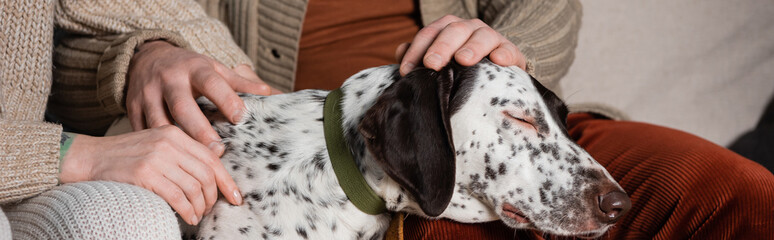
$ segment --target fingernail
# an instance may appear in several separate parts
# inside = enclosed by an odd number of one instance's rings
[[[441,60],[441,56],[435,53],[432,53],[432,54],[425,58],[424,63],[425,61],[425,65],[431,68],[433,68],[440,67],[442,59]]]
[[[211,142],[208,146],[209,149],[215,153],[219,155],[225,150],[225,146],[218,140]]]
[[[241,119],[243,114],[243,110],[239,109],[241,110],[237,110],[231,117],[232,121],[235,123],[239,122]]]
[[[193,225],[197,225],[198,223],[198,219],[196,215],[194,215],[191,219],[192,226]]]
[[[458,56],[460,56],[461,60],[468,60],[472,58],[473,57],[473,53],[472,50],[468,49],[469,48],[464,48],[458,52]]]
[[[235,199],[237,203],[237,205],[241,205],[242,203],[242,197],[239,191],[238,190],[234,190],[233,194]]]

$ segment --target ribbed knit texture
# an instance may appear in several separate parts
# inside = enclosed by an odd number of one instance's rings
[[[57,26],[68,30],[71,34],[64,35],[61,42],[55,49],[54,63],[55,67],[53,92],[49,102],[50,113],[63,123],[80,132],[96,135],[104,133],[116,116],[125,113],[125,91],[129,64],[136,48],[145,42],[151,40],[163,39],[173,44],[211,57],[229,67],[245,64],[252,66],[252,62],[234,42],[226,26],[215,18],[209,17],[202,7],[192,1],[122,1],[70,1],[64,0],[57,3],[56,14]]]
[[[21,200],[46,190],[56,185],[59,165],[59,141],[61,137],[61,129],[58,125],[41,123],[16,121],[0,121],[0,139],[4,139],[0,144],[0,204]]]
[[[307,4],[307,0],[290,0],[276,1],[259,1],[257,8],[258,31],[253,36],[258,36],[257,42],[258,49],[255,51],[248,49],[248,52],[258,52],[253,59],[259,69],[266,72],[259,72],[259,76],[266,81],[284,91],[291,91],[294,86],[297,57],[301,34],[301,29],[305,14]],[[241,17],[246,27],[250,26],[251,22],[249,18]],[[249,0],[237,0],[240,2],[253,2]],[[251,30],[250,27],[245,30]],[[249,41],[245,43],[253,43]]]
[[[48,113],[56,117],[58,121],[68,123],[70,127],[86,134],[97,135],[111,124],[115,117],[111,114],[97,101],[98,97],[96,75],[100,57],[111,42],[110,40],[91,39],[78,46],[76,39],[66,39],[60,42],[60,45],[54,48],[54,64],[55,68],[51,95],[48,101]]]
[[[118,115],[125,113],[125,87],[127,83],[127,75],[130,61],[136,47],[147,41],[161,39],[182,48],[191,49],[190,45],[179,35],[173,32],[156,30],[141,30],[129,34],[113,35],[94,38],[90,37],[81,37],[65,38],[55,49],[54,65],[56,68],[52,90],[52,95],[49,99],[48,112],[54,115],[59,121],[68,123],[69,127],[90,135],[102,135]]]
[[[574,59],[574,51],[577,44],[582,9],[579,1],[537,1],[521,0],[500,2],[492,1],[484,11],[485,20],[491,17],[491,25],[519,47],[520,51],[527,57],[528,63],[527,71],[548,88],[552,90],[559,96],[563,96],[558,82],[567,72]]]
[[[45,107],[45,102],[39,99],[45,99],[50,89],[51,82],[46,80],[51,78],[51,61],[50,54],[53,37],[53,26],[51,22],[51,5],[44,2],[27,1],[21,2],[4,2],[0,7],[2,7],[2,19],[3,30],[0,36],[1,52],[0,59],[1,69],[0,76],[2,92],[0,103],[0,119],[9,120],[38,121],[42,119]],[[11,31],[15,28],[24,29],[29,31]]]
[[[111,182],[83,182],[59,186],[36,197],[29,199],[18,205],[3,207],[12,227],[14,239],[179,239],[181,235],[174,212],[162,198],[147,190],[133,185]]]
[[[208,16],[202,7],[193,1],[136,1],[128,0],[114,1],[84,0],[59,0],[57,5],[55,19],[58,27],[67,28],[70,32],[91,35],[112,35],[130,33],[145,29],[155,29],[169,31],[179,34],[191,47],[195,51],[210,56],[222,63],[231,67],[241,64],[252,64],[246,56],[234,43],[228,30],[221,22]]]
[[[17,201],[41,192],[52,187],[57,183],[58,155],[61,126],[43,123],[46,99],[49,93],[51,84],[51,44],[53,36],[53,25],[51,19],[53,7],[45,1],[1,1],[0,6],[0,61],[0,140],[0,200],[0,204]]]
[[[11,240],[12,238],[11,232],[11,228],[7,218],[1,208],[0,211],[0,240]]]
[[[692,135],[675,130],[642,123],[596,119],[591,114],[574,114],[569,117],[570,135],[599,162],[603,165],[628,193],[632,202],[632,209],[601,239],[772,239],[774,233],[774,175],[763,167],[724,148]],[[416,217],[409,217],[403,224],[404,239],[462,239],[496,239],[542,239],[542,233],[523,231],[515,231],[520,236],[514,236],[514,231],[498,223],[465,224],[448,221],[429,221]]]

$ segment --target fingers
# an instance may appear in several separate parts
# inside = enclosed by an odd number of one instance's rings
[[[426,67],[437,71],[448,64],[453,58],[462,65],[472,66],[488,55],[495,64],[505,66],[517,65],[522,69],[526,69],[526,60],[524,56],[514,44],[479,19],[462,19],[452,16],[445,16],[422,29],[418,32],[413,41],[408,47],[401,45],[396,49],[396,59],[401,61],[400,71],[401,75],[405,75],[421,62]]]
[[[526,71],[526,57],[519,51],[518,47],[509,41],[504,40],[497,49],[493,50],[490,54],[490,59],[496,64],[503,66],[510,66],[514,65]]]
[[[270,95],[284,94],[283,93],[283,92],[277,89],[273,88],[271,89],[271,93]]]
[[[195,102],[190,90],[184,87],[169,87],[165,89],[165,100],[171,114],[178,124],[186,133],[197,141],[205,145],[217,155],[220,156],[226,148],[220,142],[220,138],[208,121]]]
[[[189,225],[197,225],[200,219],[195,213],[194,207],[188,200],[184,192],[180,189],[178,185],[167,179],[161,176],[151,176],[149,180],[150,184],[146,187],[164,199]]]
[[[219,63],[216,63],[216,68],[223,75],[234,90],[238,92],[249,93],[259,95],[270,95],[272,88],[260,79],[250,67],[246,65],[239,65],[232,70],[228,69],[223,65]]]
[[[191,158],[186,158],[180,162],[180,167],[192,176],[198,180],[204,193],[206,208],[205,212],[209,211],[217,199],[217,190],[220,189],[226,199],[231,203],[235,205],[242,205],[242,197],[240,191],[231,176],[222,164],[218,156],[199,143],[181,133],[177,142],[183,142],[184,151],[190,154]]]
[[[177,167],[168,167],[162,172],[163,176],[175,184],[184,194],[186,198],[193,208],[195,215],[198,219],[202,219],[206,208],[204,196],[202,190],[202,184],[188,173]],[[197,221],[191,221],[195,225]]]
[[[156,148],[152,155],[138,158],[143,159],[155,158],[155,160],[146,161],[135,175],[145,179],[153,180],[153,182],[141,181],[145,187],[155,192],[163,190],[170,192],[165,195],[158,192],[187,222],[194,224],[210,211],[218,198],[218,189],[223,192],[227,200],[233,204],[238,205],[242,204],[242,199],[239,189],[220,161],[218,156],[204,146],[187,135],[176,126],[167,126],[153,129],[153,136],[147,137],[141,143],[147,143]],[[175,185],[170,187],[167,181]],[[157,139],[155,142],[146,139]],[[156,185],[160,181],[163,185]]]
[[[400,63],[402,60],[411,43],[407,42],[405,42],[401,44],[396,48],[395,56],[396,62]]]
[[[400,69],[400,74],[405,75],[416,67],[422,59],[426,51],[436,38],[441,31],[445,28],[445,26],[453,22],[461,20],[460,18],[451,15],[447,15],[439,19],[420,30],[415,37],[406,52],[401,62]]]
[[[211,170],[214,177],[214,181],[218,189],[222,192],[224,197],[232,204],[237,205],[241,205],[243,199],[240,191],[233,179],[217,156],[203,147],[195,147],[190,149],[192,155],[197,157],[199,161],[205,165]],[[198,144],[193,142],[191,146],[195,146]]]
[[[179,170],[179,174],[185,174],[191,177],[188,181],[194,180],[198,184],[190,184],[191,190],[181,186],[187,193],[194,191],[196,186],[202,194],[203,200],[203,212],[208,212],[217,200],[217,193],[218,189],[222,192],[225,198],[231,203],[235,205],[242,205],[242,196],[236,184],[223,166],[217,154],[216,155],[206,147],[185,134],[178,128],[170,125],[169,127],[160,129],[166,138],[177,151],[178,156],[177,166],[168,168],[175,168]],[[194,204],[195,207],[199,205]]]
[[[490,28],[481,27],[475,30],[467,41],[454,54],[454,59],[463,66],[471,66],[477,63],[495,49],[502,44],[503,40],[496,31]]]
[[[193,177],[199,182],[204,200],[204,204],[205,208],[204,212],[205,216],[209,212],[216,201],[218,196],[217,186],[215,179],[215,174],[211,167],[207,165],[203,162],[191,157],[182,159],[182,162],[179,162],[178,166],[188,174]],[[211,154],[207,154],[212,156],[213,158],[215,156]]]
[[[226,170],[220,161],[218,161],[213,163],[209,164],[212,169],[215,173],[215,180],[217,184],[218,188],[226,199],[233,205],[241,205],[243,202],[242,194],[231,176]]]
[[[198,73],[191,81],[193,87],[198,90],[201,94],[205,96],[217,106],[220,112],[224,114],[232,123],[237,123],[241,119],[244,108],[244,103],[238,96],[234,90],[221,75],[215,72],[204,72],[202,73]]]
[[[167,125],[171,125],[170,119],[167,113],[167,110],[161,101],[146,101],[144,107],[145,123],[146,127],[153,128],[162,126]]]
[[[127,104],[127,115],[130,121],[133,131],[139,131],[143,129],[145,129],[145,118],[142,111],[142,106],[138,103],[134,104]]]
[[[477,26],[471,22],[455,22],[446,26],[429,48],[423,59],[424,65],[427,67],[438,71],[450,61],[453,56],[454,52],[462,46],[479,26]],[[470,51],[470,57],[474,54]]]

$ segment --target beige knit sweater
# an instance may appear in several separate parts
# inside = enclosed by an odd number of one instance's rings
[[[0,38],[0,158],[0,204],[17,201],[40,193],[56,186],[59,165],[58,156],[61,126],[43,122],[47,98],[53,111],[65,121],[69,120],[81,122],[86,126],[104,123],[106,114],[117,114],[121,112],[125,81],[129,61],[136,46],[149,39],[165,39],[176,44],[210,56],[230,66],[252,63],[232,40],[227,28],[218,20],[208,17],[198,3],[185,1],[93,1],[77,0],[41,1],[26,0],[22,1],[0,1],[0,23],[2,27]],[[66,39],[52,58],[54,25],[68,33],[95,36],[90,39],[83,39],[71,47],[72,40]],[[52,59],[57,63],[56,80],[52,87]]]
[[[4,140],[0,145],[0,203],[22,199],[48,189],[56,184],[58,142],[61,129],[56,125],[42,123],[45,101],[48,96],[48,111],[69,126],[91,134],[101,134],[116,117],[124,113],[124,89],[128,64],[136,46],[150,39],[165,39],[175,44],[207,55],[229,66],[254,63],[255,70],[263,80],[283,91],[292,91],[295,74],[298,46],[307,0],[198,0],[199,5],[193,2],[172,0],[154,1],[134,1],[60,0],[51,5],[22,1],[0,2],[3,15],[0,20],[4,29],[14,26],[13,39],[2,36],[3,55],[0,82],[1,86],[0,133]],[[576,0],[419,0],[422,22],[428,24],[446,14],[467,18],[481,18],[517,45],[528,59],[528,72],[550,88],[558,92],[558,81],[567,71],[574,57],[581,14],[580,3]],[[53,63],[55,69],[51,86],[51,14],[57,27],[68,32],[54,50]]]

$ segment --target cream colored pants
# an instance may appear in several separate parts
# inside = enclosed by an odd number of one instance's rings
[[[111,182],[83,182],[58,186],[33,198],[27,199],[18,204],[3,206],[3,210],[12,230],[13,239],[181,239],[177,218],[174,212],[165,201],[155,194],[145,189],[133,185]],[[3,228],[4,217],[0,215],[0,240],[8,234]]]

